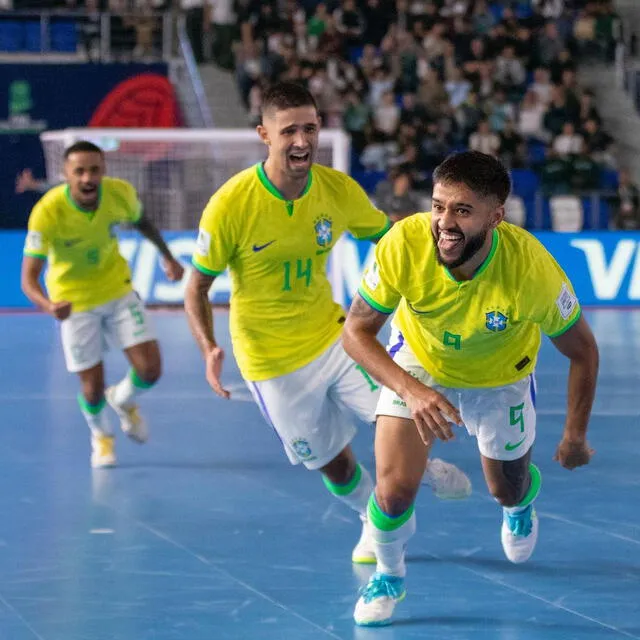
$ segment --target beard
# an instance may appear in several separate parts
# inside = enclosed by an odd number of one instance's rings
[[[439,264],[450,269],[459,267],[474,257],[480,250],[481,250],[491,229],[486,228],[475,235],[467,238],[462,234],[463,238],[464,246],[458,258],[448,261],[444,259],[440,252],[438,245],[438,238],[432,230],[433,239],[436,249],[436,256]],[[462,233],[457,230],[456,233]]]

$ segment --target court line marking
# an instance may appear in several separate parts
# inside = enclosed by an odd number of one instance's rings
[[[471,568],[461,563],[454,560],[445,560],[437,555],[430,552],[426,552],[427,555],[441,562],[452,564],[468,572],[501,586],[544,603],[552,607],[566,612],[602,627],[618,633],[626,637],[632,638],[636,640],[640,640],[640,636],[634,635],[624,630],[570,608],[558,603],[537,595],[522,588],[510,584],[501,579],[492,576]]]
[[[158,538],[166,542],[189,555],[213,570],[221,574],[242,587],[276,607],[298,619],[308,624],[317,630],[336,640],[342,640],[344,639],[300,614],[256,588],[235,576],[226,570],[218,566],[214,563],[204,556],[197,553],[158,529],[140,520],[134,518],[106,503],[102,502],[100,503],[113,511],[135,523],[138,526],[146,530]]]
[[[0,593],[0,602],[19,619],[26,628],[39,640],[45,640],[45,638],[36,631],[31,625],[15,607],[8,602],[4,596]]]

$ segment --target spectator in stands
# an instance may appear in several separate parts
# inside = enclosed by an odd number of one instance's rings
[[[640,229],[640,191],[636,185],[632,182],[629,171],[625,169],[620,171],[619,176],[619,184],[615,196],[611,197],[612,213],[612,228],[619,230],[636,230]]]
[[[392,91],[386,91],[383,95],[378,105],[373,108],[373,124],[376,130],[381,133],[384,138],[388,140],[394,139],[396,133],[400,122],[400,109],[396,102]]]
[[[570,176],[571,168],[568,160],[560,157],[552,147],[546,149],[546,156],[545,160],[540,168],[540,185],[542,193],[547,196],[560,195],[567,194],[570,190]]]
[[[422,203],[417,193],[413,190],[409,171],[401,167],[394,175],[391,188],[386,191],[376,202],[377,207],[386,212],[389,218],[394,222],[398,221],[416,213],[422,209]]]
[[[596,119],[590,118],[584,124],[583,133],[588,150],[597,161],[610,167],[615,168],[616,164],[613,152],[614,144],[613,138],[604,130]]]
[[[599,123],[601,122],[601,117],[594,103],[594,95],[592,91],[586,88],[580,95],[579,120],[583,127],[587,120],[594,120]]]
[[[542,141],[548,140],[548,135],[543,126],[543,119],[545,112],[545,105],[540,101],[539,94],[530,89],[525,95],[520,107],[518,115],[518,123],[517,128],[520,134],[526,138],[531,138]]]
[[[516,131],[513,120],[507,120],[502,131],[499,134],[500,143],[498,155],[503,164],[509,169],[520,169],[525,167],[526,161],[526,150],[523,137]]]
[[[581,152],[575,155],[571,161],[571,185],[574,190],[578,192],[587,192],[596,191],[600,187],[602,168],[589,153],[585,146]]]
[[[342,6],[336,9],[333,14],[337,30],[344,38],[347,46],[356,46],[361,43],[365,28],[364,18],[357,6],[355,0],[342,0]]]
[[[552,92],[552,99],[543,120],[544,129],[551,135],[556,136],[561,135],[565,122],[576,122],[578,117],[578,112],[573,109],[567,100],[564,88],[560,86],[554,85]]]
[[[505,47],[496,60],[495,79],[509,91],[519,91],[523,88],[526,78],[526,70],[520,59],[516,58],[516,51],[514,45],[510,45]]]
[[[550,104],[553,96],[553,86],[550,81],[549,69],[542,67],[537,67],[534,72],[534,79],[533,83],[530,87],[530,90],[537,94],[538,97],[541,104],[546,105]]]
[[[490,124],[488,120],[482,120],[478,125],[477,131],[470,136],[469,141],[469,148],[474,151],[479,151],[483,153],[497,157],[500,147],[500,138],[495,132],[491,130]]]
[[[569,122],[565,122],[563,126],[561,134],[556,137],[553,141],[553,150],[561,157],[565,157],[573,155],[581,154],[585,148],[583,136],[576,132],[573,123]]]
[[[212,0],[212,5],[209,13],[209,17],[211,28],[211,57],[216,64],[225,69],[230,70],[234,68],[233,42],[238,36],[237,22],[238,18],[234,9],[234,4],[233,0]]]
[[[546,66],[550,65],[557,57],[564,48],[565,50],[565,44],[558,30],[556,23],[550,21],[545,24],[543,31],[539,36],[537,40],[537,49],[536,53],[539,64]]]

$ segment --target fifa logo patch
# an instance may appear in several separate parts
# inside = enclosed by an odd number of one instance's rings
[[[493,332],[499,332],[503,331],[507,328],[508,318],[504,314],[496,310],[485,313],[485,325],[487,329]]]
[[[314,222],[314,228],[316,236],[316,243],[322,248],[326,248],[330,246],[333,238],[332,227],[332,222],[330,218],[326,217],[319,217]]]

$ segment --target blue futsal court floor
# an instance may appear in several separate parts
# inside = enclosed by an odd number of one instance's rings
[[[538,370],[538,437],[534,458],[543,472],[543,491],[538,502],[541,538],[531,562],[516,567],[504,559],[499,538],[501,514],[483,484],[475,442],[462,432],[454,443],[438,445],[434,454],[461,465],[472,478],[475,493],[465,502],[441,502],[424,487],[417,504],[418,532],[409,545],[408,598],[398,606],[395,626],[382,629],[356,629],[351,618],[357,590],[372,570],[352,568],[349,555],[360,530],[352,513],[328,495],[318,475],[289,465],[278,441],[251,402],[228,349],[225,379],[235,395],[232,401],[221,400],[208,390],[201,361],[181,312],[154,312],[164,358],[164,378],[140,403],[151,426],[150,442],[142,447],[117,434],[118,469],[93,471],[89,468],[89,435],[75,401],[78,381],[65,371],[56,323],[45,315],[0,315],[1,382],[0,481],[0,640],[253,640],[392,639],[547,640],[640,638],[640,312],[602,311],[587,312],[601,349],[601,377],[589,438],[597,453],[590,466],[569,473],[551,460],[563,427],[567,362],[546,340]],[[354,444],[365,465],[372,467],[372,429],[363,426]],[[108,382],[118,380],[126,369],[121,353],[108,354]],[[227,313],[215,313],[217,334],[228,347]]]

